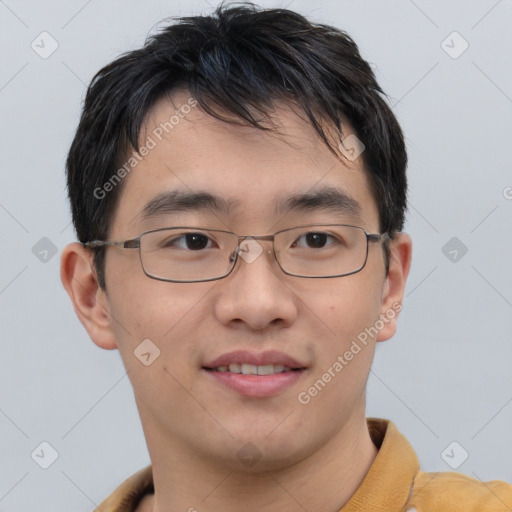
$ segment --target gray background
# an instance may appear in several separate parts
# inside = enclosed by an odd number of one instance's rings
[[[263,1],[264,6],[290,7],[316,20],[336,25],[352,35],[376,72],[406,133],[410,159],[410,208],[406,228],[414,241],[414,258],[396,338],[379,345],[368,388],[368,416],[391,418],[416,450],[424,471],[451,470],[441,455],[448,445],[451,464],[460,463],[466,450],[470,456],[457,470],[478,479],[512,481],[512,328],[512,270],[512,179],[511,164],[512,126],[512,2],[507,0],[451,1],[294,1],[290,3]],[[0,1],[0,103],[2,130],[0,206],[1,235],[0,298],[1,343],[0,376],[0,511],[90,511],[126,477],[150,462],[130,385],[117,351],[102,351],[92,343],[76,317],[58,278],[60,250],[74,238],[65,191],[64,160],[77,123],[85,85],[99,68],[124,51],[138,47],[155,24],[167,16],[210,12],[205,1]],[[42,469],[30,455],[45,440],[58,452],[58,459],[47,469]],[[30,46],[46,30],[60,45],[53,54],[44,60]],[[451,33],[456,30],[470,46],[460,56],[464,41]]]

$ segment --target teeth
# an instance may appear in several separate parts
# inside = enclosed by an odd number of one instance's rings
[[[241,365],[236,363],[233,363],[229,365],[229,372],[234,373],[241,373]]]
[[[257,367],[257,374],[260,375],[270,375],[274,373],[274,366],[272,365],[262,365]]]
[[[232,363],[228,366],[225,365],[215,368],[216,371],[223,372],[227,372],[248,375],[270,375],[284,372],[291,371],[291,368],[281,365],[256,365],[244,363]]]
[[[257,375],[258,373],[258,366],[249,364],[242,364],[241,367],[241,373],[245,375]]]

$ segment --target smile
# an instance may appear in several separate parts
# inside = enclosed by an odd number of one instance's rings
[[[271,375],[291,371],[291,368],[283,365],[275,365],[271,364],[263,365],[257,365],[245,363],[230,363],[232,364],[219,366],[212,369],[213,371],[247,375]]]

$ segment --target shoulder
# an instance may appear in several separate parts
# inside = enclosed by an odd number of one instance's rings
[[[149,465],[130,476],[126,479],[106,498],[102,502],[93,512],[131,512],[135,510],[146,510],[149,505],[147,496],[154,492],[154,488],[152,470],[152,465]]]
[[[419,471],[415,479],[409,502],[411,507],[415,507],[418,512],[508,512],[512,509],[512,485],[502,481],[496,480],[484,482],[461,473],[453,472],[428,473]]]

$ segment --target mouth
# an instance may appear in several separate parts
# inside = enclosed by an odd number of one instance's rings
[[[285,354],[275,351],[266,352],[257,354],[246,351],[236,351],[219,357],[200,368],[216,383],[235,392],[240,395],[251,397],[261,398],[274,396],[279,394],[297,382],[306,372],[307,367]]]
[[[278,374],[293,371],[300,371],[304,368],[291,368],[287,366],[276,364],[258,365],[246,363],[232,363],[228,365],[222,365],[214,368],[202,367],[206,370],[217,372],[248,375],[255,375],[264,376]]]

